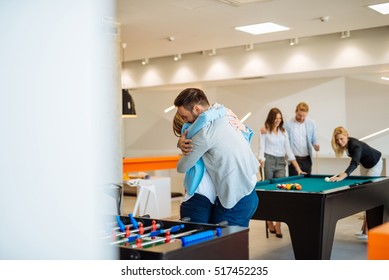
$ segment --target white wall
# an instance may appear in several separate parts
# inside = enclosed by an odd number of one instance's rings
[[[75,1],[30,1],[0,1],[1,48],[0,57],[0,124],[1,130],[0,161],[0,225],[0,259],[42,260],[55,259],[105,259],[116,258],[116,251],[102,242],[100,234],[104,228],[107,214],[117,214],[116,209],[110,204],[109,185],[121,181],[120,118],[118,73],[113,38],[106,30],[111,30],[103,18],[112,14],[113,8],[110,1],[101,0]]]
[[[251,144],[254,154],[258,149],[258,131],[263,125],[270,107],[278,107],[283,112],[285,120],[293,117],[297,102],[304,101],[310,105],[309,117],[315,120],[318,129],[317,133],[321,149],[317,156],[323,158],[323,164],[319,165],[323,171],[340,172],[334,167],[339,165],[329,161],[328,156],[336,160],[330,144],[333,129],[337,126],[342,125],[349,129],[351,135],[359,138],[388,127],[388,115],[386,106],[389,102],[389,84],[349,78],[342,73],[353,67],[356,74],[373,65],[384,65],[389,63],[389,26],[353,31],[350,38],[341,40],[338,33],[301,39],[298,45],[291,47],[284,42],[274,42],[260,45],[250,52],[246,52],[239,48],[233,48],[218,50],[216,55],[211,57],[198,54],[183,55],[182,60],[175,62],[169,57],[151,59],[149,64],[142,66],[139,61],[125,62],[122,74],[123,87],[130,89],[136,103],[138,118],[125,120],[123,124],[124,134],[123,139],[124,147],[123,156],[130,157],[156,156],[178,154],[176,146],[177,140],[172,131],[172,122],[174,110],[166,114],[162,111],[172,105],[175,98],[181,90],[189,86],[202,88],[209,97],[210,102],[219,102],[229,107],[241,118],[249,112],[253,113],[245,123],[256,132]],[[389,155],[388,134],[381,137],[379,141],[371,142],[372,146]],[[182,176],[171,170],[165,172],[172,177],[173,190],[182,190]],[[244,81],[232,85],[231,81],[251,77],[263,77],[256,80]]]
[[[388,127],[389,86],[373,83],[369,81],[345,78],[323,78],[278,82],[254,82],[245,85],[225,86],[210,86],[205,84],[201,87],[208,95],[211,102],[219,102],[230,108],[241,118],[248,112],[252,113],[245,123],[255,131],[251,145],[253,152],[257,154],[258,146],[258,131],[263,126],[270,108],[277,107],[282,111],[285,119],[293,118],[295,107],[299,101],[306,101],[310,107],[309,117],[315,121],[317,126],[317,136],[321,148],[313,167],[313,172],[325,172],[325,174],[336,174],[345,168],[348,160],[337,160],[331,147],[331,139],[334,128],[340,125],[345,126],[353,137],[360,138]],[[128,119],[124,125],[125,137],[125,157],[140,157],[178,154],[180,150],[176,148],[177,139],[172,133],[172,121],[175,110],[166,114],[162,111],[171,105],[175,97],[186,86],[173,88],[148,88],[133,90],[132,94],[135,100],[139,117],[135,119]],[[389,155],[389,133],[366,141],[369,145],[379,150],[385,155]],[[172,191],[182,191],[183,176],[174,170],[164,171],[164,176],[172,177]]]
[[[368,81],[345,78],[324,79],[314,79],[267,83],[260,82],[233,86],[202,86],[206,93],[211,92],[209,96],[210,102],[219,102],[230,108],[241,118],[248,112],[253,113],[245,123],[257,133],[263,125],[270,108],[277,107],[282,111],[285,119],[289,119],[294,116],[295,107],[299,101],[306,101],[310,106],[309,117],[316,122],[318,138],[321,145],[320,156],[334,155],[330,143],[333,130],[336,126],[342,125],[346,127],[352,136],[360,138],[382,129],[389,127],[389,113],[386,107],[389,102],[389,86],[373,83]],[[129,157],[154,156],[180,153],[176,147],[177,140],[172,131],[172,120],[175,110],[166,114],[162,111],[171,105],[176,96],[182,88],[177,87],[173,89],[138,89],[132,92],[135,100],[139,116],[137,119],[127,119],[124,125],[126,150],[124,156]],[[389,135],[384,135],[378,147],[384,154],[389,154],[389,147],[384,144]],[[258,134],[253,137],[252,146],[253,151],[257,153],[258,145]]]
[[[153,60],[146,66],[140,65],[139,61],[126,62],[122,73],[123,87],[129,87],[135,100],[139,119],[127,119],[124,124],[124,157],[153,156],[178,153],[176,146],[177,139],[173,135],[171,126],[174,110],[166,114],[162,111],[173,104],[174,99],[183,88],[190,86],[203,88],[212,102],[219,102],[231,108],[241,118],[249,111],[253,114],[246,122],[256,133],[262,125],[270,108],[279,107],[287,120],[293,116],[296,104],[301,101],[307,102],[311,109],[308,116],[316,121],[318,129],[318,138],[321,145],[320,156],[332,156],[333,152],[330,143],[333,130],[336,126],[342,125],[349,129],[352,135],[358,138],[388,127],[388,114],[385,106],[388,102],[388,83],[378,83],[360,79],[348,78],[341,73],[352,67],[368,67],[372,65],[389,64],[389,26],[353,31],[350,38],[340,40],[339,33],[302,39],[297,46],[291,47],[282,42],[275,42],[261,45],[251,52],[245,52],[241,49],[234,48],[219,50],[216,56],[211,57],[194,54],[183,56],[182,60],[175,62],[170,58],[161,58]],[[250,81],[233,84],[228,81],[260,76],[265,78]],[[252,150],[257,153],[258,141],[255,136],[252,143]],[[377,148],[389,155],[388,147],[380,144]],[[307,72],[313,78],[300,78]],[[334,77],[321,70],[332,70]],[[293,78],[285,79],[291,73]]]

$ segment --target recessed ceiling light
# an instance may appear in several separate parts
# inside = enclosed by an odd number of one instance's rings
[[[235,29],[241,31],[256,35],[269,33],[282,31],[289,30],[289,28],[270,22],[265,22],[267,23],[263,23],[250,25],[235,27]]]
[[[369,5],[368,7],[380,13],[385,15],[389,14],[389,2],[385,3],[377,4],[373,5]]]

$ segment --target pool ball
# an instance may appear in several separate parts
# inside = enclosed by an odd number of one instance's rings
[[[324,179],[327,183],[328,181],[329,183],[330,179],[329,177],[325,177]]]

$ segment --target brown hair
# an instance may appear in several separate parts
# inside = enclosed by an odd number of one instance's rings
[[[175,98],[174,104],[176,107],[180,107],[180,106],[184,107],[187,111],[192,111],[194,106],[196,105],[200,105],[204,107],[209,107],[210,105],[208,100],[205,94],[201,89],[195,88],[188,88],[184,90]]]
[[[281,111],[277,108],[272,108],[269,112],[267,118],[265,122],[265,126],[267,130],[271,132],[275,127],[274,122],[277,116],[277,114],[280,114],[281,118],[281,122],[280,123],[279,128],[283,134],[285,131],[285,129],[283,127],[283,117]]]

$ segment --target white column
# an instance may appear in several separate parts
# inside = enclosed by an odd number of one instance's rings
[[[117,258],[114,250],[104,246],[100,239],[105,214],[116,212],[107,201],[110,184],[121,181],[120,120],[118,105],[117,75],[113,61],[116,56],[105,20],[113,11],[112,1],[96,0],[83,1],[71,0],[43,1],[14,0],[0,2],[1,45],[0,60],[0,139],[0,259],[96,259]]]

